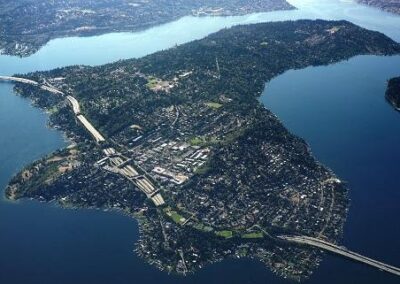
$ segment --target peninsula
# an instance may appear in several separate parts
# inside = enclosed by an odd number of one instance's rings
[[[388,12],[394,13],[396,14],[400,14],[400,0],[357,0],[359,3],[372,6],[378,8],[379,8]]]
[[[85,36],[98,35],[113,32],[128,32],[141,30],[179,19],[185,16],[230,16],[278,10],[295,9],[284,0],[145,0],[98,0],[94,1],[78,0],[44,0],[40,1],[34,0],[24,0],[8,1],[0,0],[0,53],[11,55],[26,56],[33,54],[50,40],[55,38],[73,36]]]
[[[310,276],[321,259],[320,247],[340,242],[348,209],[348,190],[346,184],[313,157],[306,142],[287,131],[277,117],[259,103],[258,99],[268,81],[287,70],[334,63],[361,54],[391,55],[400,53],[400,45],[382,34],[364,29],[345,21],[304,21],[256,24],[225,29],[202,39],[138,59],[125,60],[97,67],[77,66],[13,76],[16,91],[50,113],[50,123],[65,132],[71,141],[71,145],[29,165],[13,178],[5,192],[9,199],[31,198],[44,201],[55,201],[66,207],[116,209],[136,219],[141,230],[136,250],[147,262],[167,272],[185,274],[226,258],[250,258],[261,261],[277,274],[300,281]],[[276,237],[301,234],[310,238]],[[315,248],[298,245],[306,242],[314,244]]]
[[[397,78],[393,78],[388,81],[388,85],[385,97],[386,97],[387,101],[397,110],[400,111],[400,77],[395,77]]]

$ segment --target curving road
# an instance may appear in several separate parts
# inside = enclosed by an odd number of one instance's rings
[[[73,113],[74,111],[75,115],[79,115],[81,111],[80,108],[80,106],[77,100],[73,97],[69,95],[68,94],[67,99],[71,104],[73,108]]]
[[[97,143],[101,143],[106,141],[104,137],[100,133],[84,116],[80,114],[80,106],[77,100],[69,95],[65,97],[70,103],[73,109],[73,111],[77,118],[81,123],[93,137]],[[17,82],[37,86],[44,90],[52,93],[58,95],[65,96],[65,94],[61,91],[52,86],[41,84],[35,81],[23,78],[14,77],[8,76],[0,76],[0,81],[4,81]]]

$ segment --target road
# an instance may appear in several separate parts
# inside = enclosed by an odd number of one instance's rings
[[[159,191],[146,176],[139,175],[139,173],[130,165],[128,159],[123,159],[121,154],[116,151],[115,149],[110,147],[103,150],[107,157],[113,156],[109,160],[118,168],[114,170],[132,182],[150,199],[151,199],[156,206],[160,206],[165,204],[165,201]],[[80,105],[77,99],[71,95],[67,95],[53,86],[46,82],[45,84],[41,84],[35,81],[23,78],[4,76],[0,76],[0,81],[6,81],[17,82],[37,86],[46,91],[65,97],[70,104],[77,120],[81,123],[92,136],[98,144],[106,142],[106,140],[103,136],[90,122],[85,116],[81,114],[81,110]]]
[[[41,85],[40,88],[47,91],[51,92],[51,93],[64,96],[65,94],[57,89],[51,86],[43,85]]]
[[[294,243],[316,247],[351,259],[368,265],[398,276],[400,276],[400,268],[395,267],[361,255],[357,253],[351,251],[345,248],[328,242],[320,239],[304,236],[278,236],[279,239]]]
[[[77,118],[87,130],[93,137],[97,143],[105,142],[105,139],[95,127],[90,123],[86,117],[80,114],[80,106],[78,101],[72,96],[68,95],[66,97],[72,106],[73,111]],[[6,81],[17,82],[37,86],[44,90],[58,95],[65,96],[63,92],[55,88],[56,87],[41,84],[35,81],[23,78],[14,77],[6,76],[0,76],[0,81]]]
[[[165,201],[161,194],[159,189],[155,187],[153,183],[145,175],[141,175],[134,167],[129,164],[130,160],[124,157],[113,148],[110,147],[103,150],[103,151],[109,158],[111,164],[114,165],[109,169],[113,172],[118,173],[127,179],[131,182],[146,195],[148,199],[152,200],[152,202],[157,206],[165,205]]]
[[[42,85],[35,81],[28,79],[15,77],[9,76],[0,76],[0,81],[4,81],[17,82],[31,85],[36,86],[40,86],[41,89],[48,91],[55,94],[64,95],[64,93],[51,86],[43,85]]]
[[[345,248],[325,241],[320,239],[304,236],[278,236],[279,239],[292,243],[311,246],[334,253],[379,269],[395,275],[400,276],[400,268],[395,267],[361,255],[351,251]],[[113,148],[108,148],[103,150],[107,156],[115,156],[111,158],[116,167],[121,166],[120,170],[115,170],[130,180],[150,199],[158,206],[165,204],[164,200],[159,191],[146,176],[139,175],[139,173],[130,165],[126,161],[122,159],[122,155]],[[70,104],[76,117],[81,123],[93,136],[97,143],[105,142],[106,140],[100,133],[81,113],[79,102],[73,97],[69,95],[66,97]],[[65,96],[65,94],[52,86],[42,85],[35,81],[27,79],[7,76],[0,76],[0,81],[7,81],[18,82],[38,86],[42,89],[50,92],[54,94]],[[186,265],[182,254],[181,254],[183,264]],[[179,117],[179,111],[177,108],[177,117]],[[263,230],[268,236],[268,233]]]
[[[67,99],[71,104],[73,108],[73,113],[74,111],[75,115],[79,115],[80,113],[80,106],[77,100],[73,97],[69,95],[68,94]]]
[[[82,124],[91,134],[97,143],[105,142],[106,141],[105,139],[97,130],[83,115],[79,114],[78,116],[77,114],[77,118]]]
[[[18,82],[32,85],[37,86],[39,85],[39,83],[35,81],[27,79],[15,77],[5,76],[0,76],[0,80],[3,81],[5,81]]]

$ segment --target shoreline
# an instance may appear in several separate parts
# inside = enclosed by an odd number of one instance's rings
[[[286,2],[286,8],[273,8],[263,11],[256,11],[249,13],[240,13],[242,12],[225,14],[204,14],[196,15],[192,12],[191,14],[183,15],[169,19],[160,20],[159,22],[142,25],[123,26],[119,28],[117,27],[96,27],[95,29],[88,31],[66,30],[58,30],[40,34],[35,34],[13,35],[12,38],[17,37],[23,38],[26,37],[36,37],[40,36],[46,39],[41,43],[30,46],[25,46],[26,48],[21,51],[14,49],[9,49],[5,46],[9,43],[6,40],[0,49],[0,55],[3,55],[24,58],[30,57],[36,53],[50,42],[57,39],[68,38],[84,38],[95,37],[115,33],[134,33],[143,32],[151,29],[178,21],[186,17],[205,18],[226,18],[250,16],[276,12],[281,12],[298,10],[299,9],[288,2]],[[17,44],[23,44],[23,41],[13,41]]]
[[[304,144],[305,147],[308,147],[307,152],[305,153],[307,157],[305,158],[309,158],[312,159],[312,162],[317,164],[317,166],[319,166],[328,173],[326,175],[332,177],[332,173],[331,171],[320,164],[319,165],[315,157],[309,150],[309,145],[302,139],[296,139],[299,137],[288,131],[288,136],[293,136],[293,139],[297,141],[294,142],[301,144]],[[280,126],[286,131],[283,133],[286,133],[287,128],[282,125],[278,125],[278,130]],[[258,107],[262,107],[262,106],[259,101],[259,97],[257,98],[256,96],[256,100],[258,100]],[[278,74],[271,78],[274,78],[282,74]],[[345,217],[341,220],[338,221],[343,221],[343,224],[346,217]],[[341,61],[343,61],[347,58],[343,58],[345,59],[341,59]],[[32,96],[27,96],[30,97],[32,101]],[[40,106],[37,105],[35,106],[40,108]],[[278,124],[283,124],[281,123],[280,123],[278,120]],[[273,123],[275,119],[272,119]],[[334,174],[333,178],[336,177]],[[98,207],[93,206],[95,207],[93,208],[98,208]],[[50,118],[51,120],[51,116],[49,116]],[[259,95],[261,94],[256,93]],[[64,132],[67,133],[67,131]],[[332,197],[333,199],[335,198],[333,197]],[[98,209],[102,210],[101,209],[101,208]]]

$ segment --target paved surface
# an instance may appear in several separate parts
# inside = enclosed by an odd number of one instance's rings
[[[112,171],[125,177],[135,184],[148,198],[152,200],[157,207],[166,203],[159,191],[147,177],[139,174],[137,170],[130,165],[128,160],[122,157],[114,148],[110,147],[103,150],[107,157],[116,168],[116,169],[111,168]],[[57,95],[65,97],[72,107],[72,109],[77,119],[87,130],[92,136],[98,144],[105,142],[107,141],[102,135],[90,122],[85,116],[81,114],[81,110],[80,105],[77,99],[70,95],[66,95],[62,92],[48,83],[42,84],[32,80],[22,78],[5,76],[0,76],[0,81],[5,81],[18,82],[40,87],[42,89]]]
[[[345,248],[325,241],[320,239],[304,236],[279,236],[278,238],[289,242],[316,247],[325,250],[354,260],[368,265],[393,274],[399,276],[400,276],[400,268],[395,267],[361,255],[351,251]]]

